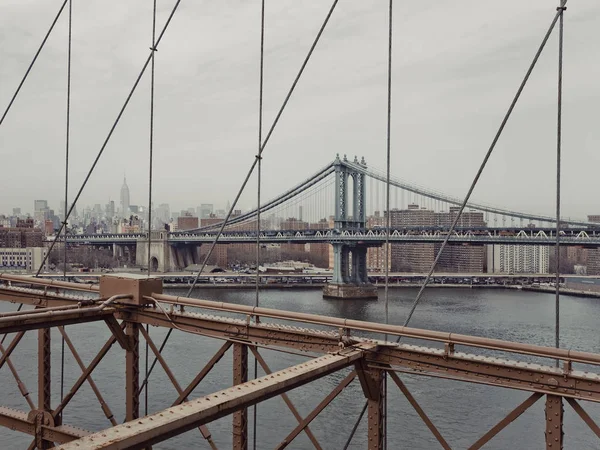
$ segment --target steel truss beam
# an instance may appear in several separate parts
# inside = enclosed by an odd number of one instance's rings
[[[111,308],[106,308],[102,311],[92,310],[92,308],[87,308],[91,310],[86,312],[86,308],[82,308],[69,311],[65,311],[60,315],[49,315],[42,317],[35,314],[30,315],[34,317],[23,316],[7,317],[0,318],[0,332],[1,334],[60,326],[84,323],[114,318],[115,309]]]
[[[88,436],[60,447],[64,450],[80,449],[92,446],[97,449],[105,449],[140,448],[169,438],[202,424],[207,423],[310,382],[349,366],[359,359],[363,357],[363,349],[343,350],[336,354],[329,354],[245,383],[162,411]]]
[[[270,375],[272,372],[270,368],[264,359],[260,354],[256,348],[250,346],[250,349],[265,373],[265,374]],[[286,393],[282,393],[281,396],[283,400],[299,423],[302,423],[303,419],[291,401],[289,397]],[[316,450],[322,450],[322,448],[314,435],[310,429],[307,423],[303,430],[307,435],[311,441]]]
[[[313,410],[312,412],[307,415],[305,419],[301,420],[295,429],[287,435],[284,439],[276,448],[276,450],[282,450],[286,448],[302,431],[307,429],[308,425],[352,382],[356,377],[356,371],[352,371],[328,394],[326,398],[321,401]]]
[[[417,372],[438,373],[459,380],[484,384],[600,402],[600,376],[595,374],[559,369],[552,366],[545,366],[459,352],[450,352],[440,349],[403,344],[395,345],[380,345],[378,350],[369,352],[366,359],[371,364],[382,364],[382,369],[388,366],[409,368]],[[251,322],[192,313],[179,313],[171,314],[171,321],[158,311],[147,311],[131,313],[131,320],[154,325],[177,328],[186,331],[223,339],[239,339],[250,340],[259,344],[317,352],[335,351],[339,346],[341,338],[339,333],[327,332],[262,322],[257,324]]]
[[[155,356],[158,360],[180,397],[183,393],[183,390],[166,362],[166,361],[147,332],[144,327],[140,327],[139,329]],[[207,441],[212,449],[216,450],[216,446],[212,440],[212,436],[206,425],[201,425],[199,429],[202,435]],[[188,401],[187,395],[182,401]],[[179,404],[182,402],[178,402],[175,404]]]
[[[234,450],[248,450],[248,413],[247,408],[241,408],[233,413],[232,429],[233,439],[233,444],[232,446]],[[248,349],[247,345],[236,343],[233,346],[233,386],[241,385],[248,382]]]
[[[591,401],[600,402],[600,375],[576,371],[569,371],[553,367],[463,353],[448,353],[443,350],[409,345],[382,347],[378,353],[366,356],[370,363],[377,363],[399,367],[411,368],[417,374],[440,374],[447,378],[463,381],[559,396]]]
[[[108,405],[105,401],[91,375],[92,374],[88,374],[87,379],[88,383],[96,396],[105,415],[112,425],[117,425],[117,421],[115,420],[114,415]],[[86,368],[81,358],[68,335],[63,327],[59,327],[59,331],[64,339],[72,354],[75,360],[81,369],[82,373],[86,373]],[[122,331],[119,327],[119,331],[123,332]]]
[[[58,417],[90,375],[108,352],[116,341],[114,334],[107,341],[73,386],[56,409],[52,412],[54,417]],[[120,325],[124,328],[125,324],[124,323]]]
[[[501,431],[520,416],[541,398],[543,394],[537,393],[533,393],[528,398],[509,413],[489,431],[471,446],[470,445],[469,450],[478,450],[488,442]]]
[[[395,372],[389,371],[388,373],[390,377],[398,387],[404,395],[426,425],[435,437],[442,447],[446,450],[451,450],[451,448],[447,442],[421,407],[416,400],[412,395],[406,386]]]

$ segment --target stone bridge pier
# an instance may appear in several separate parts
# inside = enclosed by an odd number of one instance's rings
[[[173,244],[168,242],[168,233],[165,231],[152,231],[150,247],[150,266],[152,272],[168,272],[181,271],[190,265],[199,263],[200,259],[199,252],[200,248],[200,244],[196,243],[181,243]],[[148,263],[148,242],[147,238],[142,238],[137,240],[136,251],[136,264],[147,267]]]

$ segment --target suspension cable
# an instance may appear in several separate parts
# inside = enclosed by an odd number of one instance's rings
[[[393,27],[393,0],[389,0],[389,12],[388,47],[388,69],[387,92],[387,114],[386,171],[386,203],[387,217],[386,224],[387,230],[386,234],[385,267],[385,323],[389,324],[389,274],[391,258],[389,258],[390,250],[389,240],[390,238],[391,218],[390,203],[390,185],[391,153],[391,119],[392,97],[392,49]],[[384,393],[383,404],[383,447],[387,450],[387,372],[383,372],[383,387]],[[387,342],[387,333],[384,338]]]
[[[563,76],[563,45],[564,23],[564,15],[566,0],[561,0],[561,4],[557,9],[559,16],[559,39],[558,62],[558,86],[557,90],[558,94],[557,103],[557,161],[556,184],[556,247],[555,256],[556,264],[555,297],[555,344],[556,348],[560,348],[560,221],[561,199],[561,167],[562,133],[562,98]],[[556,366],[559,367],[559,360],[556,360]]]
[[[62,13],[68,0],[64,0],[48,31],[45,36],[42,42],[29,66],[26,72],[18,86],[2,116],[0,119],[0,127],[12,106],[22,87],[35,63],[54,27]]]
[[[149,277],[151,274],[151,253],[152,231],[152,195],[153,173],[153,155],[154,133],[154,101],[155,79],[155,64],[156,42],[156,11],[157,9],[156,0],[153,0],[152,30],[152,45],[150,49],[152,51],[151,64],[150,102],[149,158],[148,195],[148,216],[147,251],[148,255],[147,262],[147,271]],[[145,378],[147,379],[148,375],[149,351],[149,343],[146,339],[145,352]],[[145,415],[148,415],[148,382],[144,387],[144,401]],[[150,335],[149,324],[146,324],[146,333]]]
[[[68,17],[68,44],[67,67],[67,82],[66,127],[65,154],[65,180],[64,203],[64,246],[63,269],[63,280],[66,281],[68,255],[67,234],[68,234],[67,221],[68,190],[69,172],[70,129],[71,83],[72,39],[72,0],[69,0]],[[61,355],[60,394],[61,402],[64,398],[64,374],[65,352],[65,341],[64,336],[61,336]],[[61,413],[61,416],[65,415]]]
[[[260,46],[259,104],[258,117],[258,153],[255,158],[258,159],[257,176],[257,214],[256,218],[257,222],[256,259],[256,291],[255,306],[259,307],[260,291],[260,246],[261,216],[260,212],[261,206],[261,194],[262,160],[261,152],[262,148],[263,95],[264,73],[264,42],[265,20],[265,0],[261,0]],[[253,450],[256,450],[257,436],[257,404],[253,405]],[[254,379],[258,378],[258,360],[255,355],[254,362]],[[258,323],[258,315],[254,318]]]
[[[79,199],[93,172],[117,126],[136,89],[152,58],[155,50],[158,46],[164,35],[181,1],[177,0],[164,26],[155,43],[155,49],[151,50],[137,78],[115,120],[92,165],[87,174],[74,200],[69,209],[66,217],[69,218]],[[47,253],[43,259],[35,276],[38,277],[45,263],[57,240],[53,240]],[[57,235],[61,234],[64,227],[64,223],[59,230]]]

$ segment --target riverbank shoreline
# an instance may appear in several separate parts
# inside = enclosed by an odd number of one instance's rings
[[[260,289],[321,289],[326,285],[323,283],[267,283],[258,285]],[[250,290],[255,289],[255,284],[247,283],[197,283],[194,289],[231,289]],[[513,285],[481,285],[459,284],[434,284],[430,283],[427,287],[436,288],[459,288],[500,289],[521,289],[521,286]],[[420,288],[422,284],[416,283],[403,283],[399,284],[396,283],[388,285],[389,289],[416,288]],[[170,283],[165,283],[163,287],[169,289],[189,289],[192,284]],[[374,286],[383,289],[385,284],[374,284]]]
[[[457,289],[497,289],[518,290],[551,294],[555,293],[555,289],[550,286],[542,286],[538,287],[517,285],[479,284],[462,284],[438,283],[436,284],[428,284],[428,288]],[[281,289],[285,290],[316,289],[321,289],[326,285],[322,283],[267,283],[259,285],[259,289],[264,290]],[[256,285],[249,283],[197,283],[194,289],[237,290],[254,290]],[[560,294],[564,295],[589,298],[600,298],[600,292],[584,291],[566,288],[560,288]],[[413,289],[420,288],[422,284],[416,283],[388,284],[388,289]],[[162,286],[166,289],[189,289],[191,285],[178,283],[166,283]],[[375,284],[377,288],[384,289],[384,284]]]

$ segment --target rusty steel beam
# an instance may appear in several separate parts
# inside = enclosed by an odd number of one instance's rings
[[[302,431],[306,429],[311,422],[356,378],[356,371],[352,371],[317,405],[297,426],[291,433],[287,435],[284,439],[276,448],[276,450],[282,450],[286,448]]]
[[[88,377],[93,371],[108,352],[112,346],[116,341],[115,335],[112,335],[84,371],[56,409],[52,412],[55,419],[60,416],[61,413],[78,391],[80,387],[84,384]],[[122,323],[122,327],[126,326]]]
[[[114,335],[123,350],[129,350],[130,340],[126,335],[118,322],[112,314],[104,318],[105,322],[113,335]]]
[[[566,398],[566,400],[580,417],[596,435],[600,439],[600,428],[584,409],[581,406],[577,401],[571,398]]]
[[[49,327],[38,331],[38,410],[42,410],[48,412],[52,410],[51,405],[51,335]]]
[[[230,303],[171,296],[160,293],[152,294],[152,298],[168,304],[188,306],[236,313],[256,317],[266,317],[288,321],[309,323],[333,327],[337,329],[365,331],[380,334],[388,334],[451,344],[482,348],[493,350],[524,354],[568,361],[600,365],[600,354],[550,347],[465,335],[370,322],[325,316],[274,309],[241,305]]]
[[[191,429],[203,423],[207,423],[300,386],[352,365],[355,361],[364,356],[361,349],[341,351],[337,354],[329,354],[248,382],[162,411],[88,436],[59,447],[64,450],[73,450],[92,446],[97,449],[120,449],[124,448],[137,449],[162,441]]]
[[[410,392],[406,386],[395,372],[391,371],[387,371],[390,377],[398,387],[432,433],[440,444],[445,450],[451,450],[450,446],[430,419]]]
[[[5,362],[9,360],[10,356],[26,332],[22,331],[17,333],[7,348],[6,350],[0,342],[0,349],[2,353],[0,360],[0,369],[2,368]]]
[[[600,375],[596,374],[562,370],[551,366],[545,366],[459,352],[448,353],[444,350],[404,344],[388,344],[382,345],[377,354],[366,355],[370,363],[404,367],[417,371],[442,374],[459,380],[522,390],[554,394],[580,399],[600,402]],[[263,322],[258,324],[229,318],[222,318],[193,313],[176,313],[171,315],[172,322],[159,311],[144,311],[143,313],[131,312],[131,320],[159,326],[171,327],[194,333],[206,334],[217,338],[228,338],[247,339],[259,344],[314,352],[335,351],[339,346],[341,336],[337,333],[271,324]]]
[[[22,395],[25,399],[31,409],[35,409],[35,405],[31,399],[29,391],[24,383],[20,378],[15,367],[7,354],[8,349],[5,350],[2,344],[0,342],[0,350],[3,354],[3,358],[6,355],[5,361],[11,372]],[[15,342],[18,335],[24,334],[24,332],[20,332],[11,343]],[[13,351],[16,346],[16,343],[13,347]]]
[[[48,414],[52,411],[51,402],[51,330],[48,328],[38,330],[38,401],[37,414],[35,415],[36,429],[36,447],[40,450],[50,448],[54,445],[44,439],[42,432],[42,426],[47,425],[44,413]]]
[[[298,422],[299,424],[303,421],[302,417],[291,401],[289,397],[286,393],[282,393],[281,396],[285,403],[288,407]],[[261,366],[266,375],[270,375],[272,371],[264,359],[260,354],[257,349],[251,346],[250,349],[253,354]],[[322,448],[314,435],[307,424],[303,429],[306,434],[315,448],[317,450],[322,450]]]
[[[11,408],[4,407],[0,407],[0,425],[10,429],[24,433],[32,436],[36,436],[35,422],[31,414]],[[79,439],[91,433],[89,431],[74,427],[62,425],[63,426],[42,426],[42,435],[43,439],[50,442],[65,443]]]
[[[546,395],[545,415],[546,419],[546,429],[545,433],[546,447],[547,450],[563,450],[563,439],[564,435],[563,426],[564,412],[562,400],[561,396],[550,395]]]
[[[91,375],[90,373],[86,379],[95,394],[106,417],[110,421],[112,425],[116,425],[117,423],[111,410],[107,403],[105,401]],[[75,360],[79,366],[82,372],[86,372],[86,368],[80,356],[76,350],[72,342],[66,332],[64,327],[59,327],[59,331],[64,339],[72,354]],[[122,331],[119,326],[119,330]]]
[[[113,317],[115,310],[112,308],[107,308],[102,311],[97,311],[96,307],[90,307],[71,310],[54,312],[50,311],[46,313],[33,314],[21,316],[7,317],[0,318],[0,332],[1,334],[60,326],[103,320],[108,317]]]
[[[125,396],[126,398],[126,412],[125,421],[131,421],[139,417],[139,331],[140,325],[133,322],[127,322],[125,328],[127,336],[129,340],[129,346],[126,352]]]
[[[534,393],[509,413],[489,431],[471,446],[470,446],[468,450],[476,450],[482,447],[507,426],[515,420],[534,404],[543,396],[539,393]]]
[[[208,362],[187,387],[179,396],[172,406],[180,405],[192,392],[204,378],[220,360],[230,347],[231,347],[232,343],[231,341],[226,341],[212,358]]]
[[[50,280],[41,278],[37,278],[29,276],[23,276],[4,274],[0,274],[0,281],[6,281],[25,284],[36,285],[46,287],[52,287],[61,288],[78,291],[98,292],[100,288],[96,285],[92,285],[68,282],[56,280]]]
[[[235,450],[248,450],[248,412],[246,407],[233,412],[232,428],[233,442],[232,448]],[[245,344],[235,343],[233,345],[233,386],[241,385],[248,381],[248,348]]]
[[[160,311],[152,310],[137,311],[137,309],[127,313],[117,313],[117,318],[126,318],[139,323],[178,329],[217,338],[228,339],[232,338],[237,339],[250,340],[265,345],[278,345],[282,347],[292,348],[297,350],[324,353],[335,351],[339,349],[339,334],[331,332],[318,331],[304,328],[270,324],[265,322],[256,323],[249,323],[245,320],[239,320],[228,318],[221,318],[202,314],[185,312],[175,312],[170,315],[171,321]]]
[[[448,354],[442,349],[436,349],[403,344],[396,346],[382,346],[377,354],[367,355],[367,360],[371,363],[380,363],[386,365],[404,367],[423,373],[442,374],[446,377],[469,382],[553,395],[557,395],[596,402],[600,402],[600,375],[592,373],[573,371],[568,372],[552,366],[545,366],[496,358],[456,352]]]
[[[368,380],[367,384],[369,385],[368,390],[364,390],[365,385],[361,384],[364,393],[367,398],[368,434],[368,441],[367,446],[368,450],[384,450],[384,440],[385,436],[384,425],[386,420],[384,406],[385,394],[384,371],[376,368],[371,368],[365,370],[363,376]],[[375,386],[375,391],[370,390]]]
[[[11,361],[10,356],[26,332],[20,332],[15,335],[9,346],[6,350],[0,342],[0,350],[2,354],[0,361],[0,369],[3,365],[6,362],[13,376],[22,395],[25,399],[32,410],[36,407],[30,397],[29,391],[25,385],[20,378],[15,367]]]
[[[147,332],[143,327],[139,327],[139,329],[152,351],[175,388],[179,395],[183,394],[183,390],[157,347]],[[201,425],[199,429],[203,437],[210,445],[211,449],[216,450],[216,446],[212,438],[212,436],[206,425]],[[182,401],[188,401],[187,396]]]
[[[84,297],[53,292],[54,288],[50,290],[47,288],[43,290],[19,287],[9,287],[0,285],[0,301],[4,301],[12,303],[32,305],[38,307],[52,307],[76,305],[81,301],[90,300]]]

